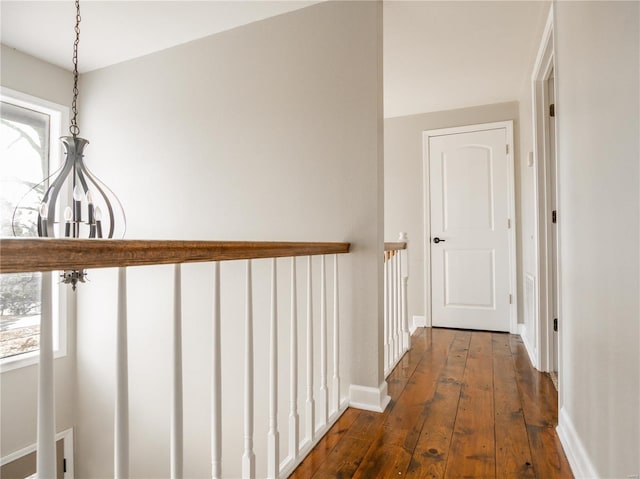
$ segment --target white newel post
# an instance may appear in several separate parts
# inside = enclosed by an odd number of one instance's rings
[[[312,259],[310,255],[307,258],[307,379],[306,413],[305,417],[306,431],[309,441],[313,442],[315,434],[315,407],[313,395],[313,330],[313,313],[312,290]]]
[[[326,298],[326,265],[325,256],[322,254],[321,258],[321,304],[320,333],[320,347],[321,351],[320,370],[320,394],[321,398],[320,411],[320,416],[321,426],[327,425],[328,419],[328,399],[327,376],[327,329]]]
[[[116,361],[115,414],[114,463],[114,478],[119,479],[129,479],[129,432],[128,389],[128,349],[127,326],[127,291],[126,268],[120,267],[118,271],[118,290],[116,336]]]
[[[181,264],[174,264],[174,307],[173,324],[172,373],[171,414],[171,423],[170,456],[171,478],[176,479],[182,478],[183,472],[183,391],[182,368],[182,319],[181,296]]]
[[[411,341],[408,323],[408,296],[409,262],[408,258],[409,250],[409,242],[407,233],[401,232],[399,235],[399,241],[407,244],[406,248],[401,253],[401,271],[402,291],[401,295],[402,299],[402,327],[403,347],[405,351],[409,350]]]
[[[291,257],[291,302],[290,335],[290,402],[289,425],[289,457],[294,461],[298,457],[299,449],[299,426],[298,403],[298,343],[297,312],[296,257]]]
[[[334,257],[334,295],[333,328],[333,352],[334,356],[333,365],[333,390],[335,409],[336,413],[340,408],[340,385],[339,362],[340,357],[339,350],[340,345],[339,338],[339,312],[338,263],[338,257],[337,253]]]
[[[278,408],[277,409],[278,397],[277,393],[278,383],[278,377],[277,370],[278,366],[277,307],[277,267],[276,258],[271,258],[271,305],[270,328],[269,378],[269,392],[270,396],[269,405],[269,427],[267,439],[267,477],[270,479],[278,479],[279,475],[279,436],[277,420]]]
[[[53,329],[52,320],[52,272],[44,272],[42,276],[41,290],[42,294],[40,334],[40,339],[38,385],[38,398],[37,405],[38,409],[37,422],[37,461],[36,465],[37,477],[41,479],[56,478],[55,413],[54,384]]]
[[[245,326],[245,362],[244,385],[244,450],[242,460],[242,473],[244,479],[253,479],[255,476],[255,456],[253,448],[254,408],[253,379],[253,315],[252,292],[252,264],[251,260],[247,260],[246,267],[246,303]]]
[[[222,425],[221,420],[221,400],[222,396],[221,373],[221,361],[220,292],[220,263],[215,261],[214,266],[213,306],[212,345],[212,392],[211,396],[212,400],[211,411],[211,435],[212,433],[211,443],[212,479],[220,479],[222,475],[221,470],[222,439],[221,436]]]

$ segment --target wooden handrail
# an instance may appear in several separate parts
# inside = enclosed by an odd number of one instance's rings
[[[407,249],[407,243],[405,242],[385,242],[384,245],[384,251],[392,251],[403,250]]]
[[[0,273],[11,273],[100,268],[217,261],[349,253],[350,243],[314,242],[259,242],[237,241],[179,241],[157,240],[95,240],[39,238],[10,238],[0,240]]]

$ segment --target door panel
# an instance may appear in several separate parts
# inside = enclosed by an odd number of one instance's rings
[[[440,242],[431,241],[432,324],[436,326],[503,331],[509,331],[509,300],[508,171],[506,128],[470,132],[429,137],[430,218],[431,238],[440,238]]]
[[[494,250],[444,250],[444,271],[445,307],[495,308],[495,297]],[[468,274],[471,270],[474,274]]]
[[[493,229],[493,210],[491,176],[491,151],[486,148],[471,145],[463,152],[457,152],[443,155],[441,159],[442,163],[443,221],[443,231],[462,229],[487,230]]]

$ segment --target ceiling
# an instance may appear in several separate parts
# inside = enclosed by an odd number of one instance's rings
[[[539,1],[444,1],[406,1],[386,0],[384,6],[384,59],[385,117],[390,117],[517,100],[526,86],[531,74],[530,69],[536,53],[549,9],[549,2]]]
[[[117,0],[104,1],[94,0],[82,0],[81,11],[79,58],[79,71],[83,73],[135,58],[243,25],[315,4],[320,0],[292,0],[282,1],[260,0],[209,0],[191,1],[183,0],[163,1],[145,0],[139,1]],[[38,1],[14,0],[1,0],[0,5],[2,43],[66,69],[72,70],[72,50],[74,38],[75,2],[70,0]]]
[[[465,1],[384,0],[384,49],[385,117],[390,117],[507,101],[518,99],[530,75],[529,67],[535,54],[550,3],[543,1]],[[308,6],[323,0],[262,0],[138,1],[116,0],[105,1],[83,0],[82,5],[81,40],[79,52],[79,71],[88,72],[259,20]],[[1,0],[0,5],[1,43],[67,69],[71,69],[75,9],[73,1],[23,1]]]

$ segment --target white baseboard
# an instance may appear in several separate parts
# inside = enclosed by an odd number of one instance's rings
[[[355,385],[351,384],[349,391],[349,406],[354,408],[376,412],[383,412],[386,408],[390,401],[390,397],[387,393],[387,385],[386,381],[383,381],[378,388]]]
[[[559,412],[559,424],[556,429],[559,438],[562,445],[575,478],[578,479],[599,479],[600,477],[591,461],[587,452],[565,408],[561,408]]]
[[[424,316],[420,316],[414,315],[412,318],[412,323],[410,326],[410,333],[413,334],[418,327],[425,327],[427,326],[426,321],[426,317]]]
[[[527,329],[525,324],[520,323],[518,326],[518,333],[522,339],[528,354],[531,363],[534,368],[538,369],[537,358],[537,353],[531,342],[530,338],[528,334]]]

